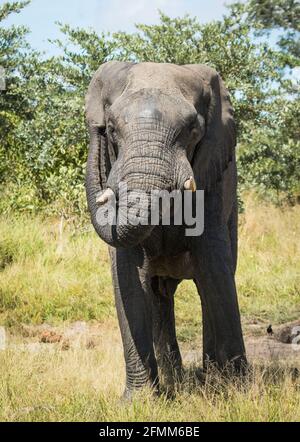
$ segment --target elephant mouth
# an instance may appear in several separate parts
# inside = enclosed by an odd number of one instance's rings
[[[119,201],[118,195],[120,195],[120,192],[116,193],[109,187],[107,189],[102,192],[98,195],[96,199],[96,203],[100,206],[102,206],[111,201],[114,199],[116,203],[117,206]],[[195,192],[197,188],[196,189],[196,184],[195,180],[193,176],[191,176],[183,183],[183,187],[182,190],[190,191]],[[131,191],[137,194],[140,192],[136,189],[137,190]]]
[[[92,222],[98,235],[107,243],[115,247],[128,247],[137,245],[149,236],[156,225],[159,224],[164,213],[164,202],[160,206],[157,202],[152,206],[152,197],[155,192],[158,201],[160,192],[167,196],[174,191],[179,193],[185,190],[192,193],[197,189],[191,166],[183,150],[175,147],[173,130],[158,122],[154,128],[152,122],[142,118],[134,125],[127,125],[125,136],[127,144],[122,153],[114,162],[103,185],[103,175],[109,171],[105,167],[105,157],[103,153],[107,140],[95,131],[91,130],[91,141],[87,166],[87,175],[86,184],[89,210],[90,210]]]
[[[103,191],[97,196],[96,201],[98,208],[96,217],[97,221],[100,226],[109,225],[114,229],[119,232],[123,229],[123,242],[125,245],[128,241],[127,235],[130,235],[130,241],[140,241],[140,234],[144,238],[149,235],[154,227],[161,224],[166,225],[178,224],[178,215],[182,220],[183,198],[183,191],[191,193],[196,192],[196,186],[194,178],[192,176],[184,182],[182,190],[178,189],[170,192],[162,190],[145,191],[141,189],[134,189],[128,190],[126,182],[120,183],[116,194],[110,187]],[[134,232],[136,237],[132,238]]]

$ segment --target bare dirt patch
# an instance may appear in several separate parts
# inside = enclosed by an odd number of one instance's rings
[[[19,346],[30,351],[38,351],[56,349],[67,350],[80,347],[91,350],[97,349],[101,351],[102,346],[108,342],[121,352],[121,344],[120,337],[117,325],[113,322],[98,323],[90,322],[78,321],[70,324],[57,327],[46,324],[38,325],[22,325],[19,335],[9,335],[7,341],[7,345],[15,347]],[[260,361],[269,362],[300,362],[300,321],[296,321],[278,326],[270,326],[265,323],[249,323],[244,325],[245,342],[248,359],[252,362]],[[185,343],[181,346],[183,359],[185,363],[200,363],[202,350],[199,342],[191,344]]]
[[[294,321],[279,326],[265,325],[256,325],[255,336],[251,332],[251,326],[248,330],[245,336],[245,344],[247,349],[247,353],[250,360],[281,361],[300,361],[300,321]]]

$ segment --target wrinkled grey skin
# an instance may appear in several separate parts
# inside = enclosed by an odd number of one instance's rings
[[[246,363],[234,277],[237,257],[237,211],[235,145],[235,130],[232,109],[227,92],[218,73],[206,65],[184,65],[145,63],[139,64],[113,61],[102,65],[93,76],[86,98],[86,114],[90,135],[90,143],[86,181],[87,200],[92,222],[98,235],[109,245],[116,304],[126,363],[126,383],[125,396],[148,384],[159,391],[158,366],[168,383],[181,374],[182,362],[176,337],[174,313],[174,295],[177,285],[184,279],[193,279],[200,294],[203,316],[203,359],[205,368],[210,360],[222,369],[229,364],[238,372]],[[100,227],[96,220],[96,197],[102,189],[109,187],[117,194],[119,181],[125,181],[129,189],[142,189],[148,192],[154,189],[183,189],[183,184],[190,176],[194,177],[198,189],[205,189],[205,230],[200,237],[186,237],[184,226],[127,226],[121,225]]]

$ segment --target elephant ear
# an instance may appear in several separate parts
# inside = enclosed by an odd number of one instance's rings
[[[205,119],[206,121],[206,129],[205,134],[197,146],[192,161],[192,165],[198,188],[209,191],[213,189],[218,181],[222,179],[223,172],[227,169],[235,154],[236,134],[233,112],[228,92],[219,74],[213,69],[205,65],[188,65],[188,67],[196,72],[202,84],[198,87],[202,94],[206,95],[207,102]],[[196,108],[200,106],[203,113],[203,99],[198,97],[195,104]],[[198,111],[200,114],[200,107]]]
[[[105,113],[113,103],[123,92],[127,84],[127,80],[128,72],[133,63],[120,62],[116,61],[113,61],[102,64],[92,77],[85,99],[85,108],[86,118],[90,136],[90,147],[89,156],[93,156],[94,161],[97,155],[97,167],[99,170],[99,184],[101,189],[105,188],[108,176],[112,165],[116,158],[114,150],[110,148],[106,134],[106,120]]]

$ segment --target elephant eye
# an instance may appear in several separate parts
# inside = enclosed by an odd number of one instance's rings
[[[205,121],[203,117],[199,114],[196,119],[193,123],[190,129],[190,136],[193,138],[202,138],[203,134],[204,136],[205,128]]]
[[[198,136],[199,133],[199,129],[195,127],[194,126],[191,130],[190,134],[193,139],[194,137]]]

